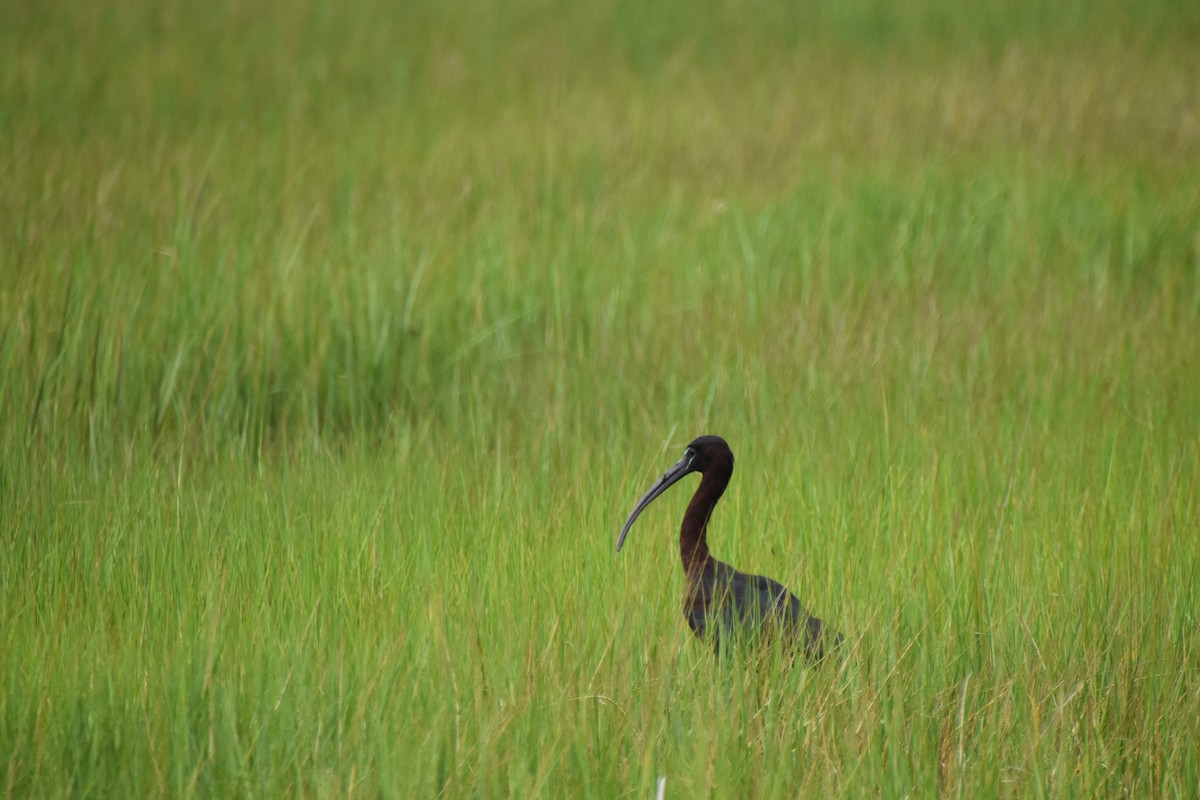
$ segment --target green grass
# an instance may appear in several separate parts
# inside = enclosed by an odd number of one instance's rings
[[[10,3],[0,6],[0,796],[650,797],[664,775],[667,797],[1196,797],[1200,792],[1200,95],[1200,16],[1193,2],[857,3],[645,3],[412,5]],[[742,569],[773,575],[849,637],[846,660],[815,671],[745,661],[719,664],[687,634],[675,532],[691,483],[656,502],[616,557],[613,537],[638,495],[698,433],[724,434],[739,458],[734,480],[714,519],[714,552]]]

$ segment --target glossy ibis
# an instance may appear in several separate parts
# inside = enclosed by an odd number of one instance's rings
[[[820,661],[828,647],[839,644],[843,637],[828,630],[821,620],[809,614],[794,595],[778,582],[767,577],[743,573],[712,557],[707,542],[708,520],[732,477],[734,458],[728,444],[718,436],[708,435],[697,438],[688,445],[682,458],[663,475],[640,499],[625,522],[616,543],[619,552],[632,525],[645,508],[667,489],[689,473],[700,472],[702,479],[685,512],[680,532],[680,552],[687,579],[684,613],[691,630],[702,639],[710,636],[719,654],[723,641],[777,636],[793,654],[799,650],[812,662]]]

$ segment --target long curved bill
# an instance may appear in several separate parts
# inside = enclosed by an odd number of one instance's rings
[[[667,489],[684,476],[690,472],[692,457],[686,455],[675,464],[643,495],[626,520],[617,540],[616,551],[620,552],[629,531],[634,522],[646,507]]]

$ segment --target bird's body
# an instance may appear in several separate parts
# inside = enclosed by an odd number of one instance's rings
[[[701,640],[710,638],[718,652],[725,642],[741,643],[744,639],[782,641],[794,649],[802,650],[806,658],[817,662],[823,657],[826,644],[824,626],[821,620],[810,615],[795,596],[780,583],[765,576],[743,573],[722,562],[711,559],[695,582],[689,582],[684,611],[689,627]],[[835,635],[835,643],[841,638]]]
[[[743,573],[712,557],[707,544],[707,527],[714,508],[728,484],[733,472],[733,455],[725,440],[715,436],[701,436],[689,445],[683,458],[645,494],[628,518],[619,537],[617,547],[619,551],[634,520],[660,494],[685,475],[694,472],[702,472],[702,480],[686,510],[680,532],[680,550],[687,581],[683,612],[691,629],[700,638],[711,641],[719,652],[726,643],[768,638],[780,641],[815,663],[822,658],[828,646],[837,644],[842,638],[827,631],[822,621],[810,615],[795,596],[781,584],[767,577]]]

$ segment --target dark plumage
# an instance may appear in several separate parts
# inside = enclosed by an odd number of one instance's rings
[[[828,630],[821,620],[809,614],[797,598],[778,582],[764,576],[745,574],[712,557],[707,544],[707,523],[732,476],[734,457],[728,445],[720,436],[700,436],[689,444],[682,458],[645,493],[626,520],[617,542],[618,553],[634,521],[651,502],[682,477],[693,472],[702,473],[702,479],[685,512],[680,532],[680,552],[687,579],[684,614],[692,631],[702,639],[710,637],[719,653],[725,642],[738,643],[746,639],[779,638],[794,652],[800,651],[811,662],[820,661],[829,647],[838,645],[842,639],[840,635]]]

